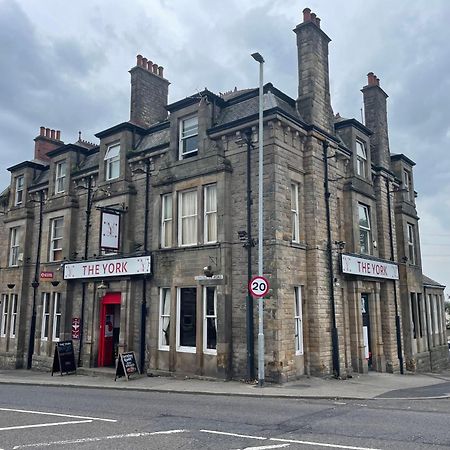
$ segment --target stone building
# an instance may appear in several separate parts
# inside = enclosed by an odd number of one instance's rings
[[[142,368],[153,373],[189,374],[220,378],[253,378],[255,374],[256,310],[247,288],[249,279],[256,271],[258,132],[258,89],[235,90],[221,95],[205,90],[168,105],[168,83],[161,66],[139,55],[131,71],[131,119],[96,134],[98,145],[81,140],[65,145],[59,132],[42,127],[35,141],[34,159],[10,166],[11,184],[0,197],[3,208],[0,259],[0,366],[5,367],[51,367],[55,342],[73,339],[78,364],[86,367],[111,366],[119,352],[134,351]],[[448,364],[443,311],[443,286],[423,277],[413,176],[414,162],[404,155],[390,153],[387,120],[387,96],[373,72],[362,89],[366,122],[336,116],[331,108],[328,66],[328,37],[320,27],[320,19],[307,8],[295,30],[298,52],[298,99],[291,98],[269,83],[264,86],[264,272],[272,286],[264,301],[266,379],[282,382],[305,374],[347,376],[353,373],[437,369]]]

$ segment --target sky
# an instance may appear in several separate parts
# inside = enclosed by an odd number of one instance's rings
[[[137,53],[164,67],[164,76],[170,81],[169,102],[173,102],[207,88],[215,93],[258,86],[258,66],[249,55],[258,50],[265,58],[265,79],[293,98],[297,98],[297,60],[294,27],[302,21],[302,10],[307,6],[321,18],[321,28],[330,36],[330,82],[333,111],[344,117],[361,118],[362,96],[360,90],[367,82],[367,73],[373,71],[380,79],[380,85],[388,95],[388,113],[391,153],[403,153],[416,162],[414,178],[421,239],[423,270],[426,275],[447,286],[446,293],[450,294],[450,101],[450,4],[449,0],[413,1],[312,0],[308,1],[275,0],[79,0],[72,2],[57,0],[0,0],[0,185],[0,191],[10,183],[10,175],[6,169],[20,161],[33,159],[34,141],[40,126],[61,130],[61,139],[67,143],[76,141],[81,130],[83,139],[98,143],[93,134],[129,119],[130,76],[128,70],[135,65]]]

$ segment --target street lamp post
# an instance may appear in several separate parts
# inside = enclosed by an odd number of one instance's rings
[[[259,133],[258,139],[259,147],[258,156],[259,154],[258,175],[259,179],[258,202],[258,275],[263,277],[263,73],[264,59],[260,53],[256,52],[251,55],[259,64],[259,125],[258,123]],[[263,298],[261,297],[258,302],[258,384],[261,388],[264,383],[264,340],[263,317]]]
[[[30,327],[30,332],[28,350],[27,365],[27,369],[32,369],[32,361],[34,350],[35,337],[36,327],[36,304],[37,290],[39,286],[39,277],[40,255],[42,232],[43,208],[44,195],[44,191],[39,191],[39,211],[38,234],[38,238],[36,254],[34,279],[31,284],[33,290],[32,307],[32,311]]]

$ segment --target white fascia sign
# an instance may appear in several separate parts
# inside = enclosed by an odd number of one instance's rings
[[[346,254],[342,254],[342,272],[346,274],[369,277],[376,278],[381,278],[385,279],[398,280],[399,278],[398,266],[396,264],[380,260],[376,260],[359,257]]]
[[[90,261],[85,261],[81,262],[64,264],[64,280],[76,279],[97,278],[137,275],[145,275],[151,273],[151,256],[140,256],[142,257],[121,258],[117,259]]]

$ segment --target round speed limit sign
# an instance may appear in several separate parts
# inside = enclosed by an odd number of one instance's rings
[[[252,296],[257,298],[264,297],[267,293],[269,289],[269,284],[268,279],[262,276],[255,276],[250,280],[249,285],[249,290]]]

